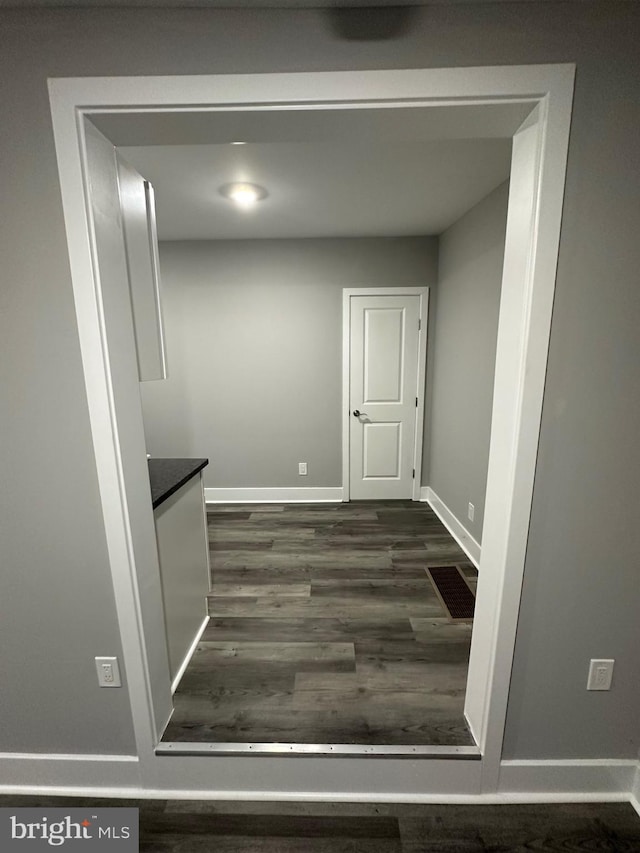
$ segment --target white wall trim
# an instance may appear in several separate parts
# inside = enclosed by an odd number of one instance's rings
[[[505,803],[600,802],[629,802],[639,813],[640,766],[636,760],[603,759],[581,760],[510,760],[501,762],[498,791],[482,793],[479,789],[480,761],[412,760],[367,759],[359,768],[360,784],[346,791],[338,781],[346,768],[340,766],[353,763],[335,757],[313,762],[320,778],[315,789],[294,784],[297,767],[310,759],[292,760],[286,757],[279,759],[280,775],[263,775],[264,758],[253,756],[240,760],[233,767],[243,766],[254,784],[257,777],[265,781],[265,787],[253,788],[250,783],[241,786],[234,772],[228,788],[208,788],[205,781],[216,767],[232,769],[228,759],[172,758],[168,760],[192,763],[199,770],[191,777],[191,785],[176,788],[169,783],[167,787],[142,786],[137,756],[124,755],[0,753],[0,794],[191,799],[230,801],[351,802],[500,804]],[[412,790],[397,784],[405,772],[421,778],[422,790]],[[158,758],[166,770],[168,758]],[[339,770],[336,778],[329,772],[335,767]],[[393,778],[385,780],[385,767]],[[268,787],[272,780],[277,787]]]
[[[632,806],[640,816],[640,761],[636,763],[636,767],[631,791],[630,802]]]
[[[422,487],[420,500],[428,503],[435,513],[475,566],[479,568],[481,553],[481,546],[448,507],[430,487]]]
[[[497,792],[479,792],[474,777],[481,771],[481,761],[450,760],[399,761],[367,759],[366,767],[380,770],[382,777],[386,766],[394,777],[399,769],[422,778],[423,792],[385,783],[385,790],[363,783],[352,790],[341,790],[339,782],[342,760],[333,757],[313,764],[323,778],[334,765],[339,771],[334,788],[324,783],[313,791],[291,784],[287,770],[295,770],[298,762],[286,757],[279,760],[283,773],[274,777],[262,774],[263,760],[257,756],[242,760],[255,780],[257,774],[267,782],[274,780],[279,788],[252,789],[250,785],[216,789],[207,788],[201,773],[193,774],[191,785],[180,788],[143,787],[140,782],[138,757],[125,755],[0,753],[0,794],[120,797],[223,800],[313,802],[465,803],[473,804],[629,801],[639,814],[640,768],[637,761],[616,759],[501,761]],[[217,758],[211,757],[206,762],[199,758],[185,760],[195,761],[204,775],[215,769]],[[431,775],[433,769],[435,789],[426,781]],[[459,775],[465,778],[466,784],[455,784]],[[219,763],[224,766],[229,758]]]
[[[343,487],[276,487],[272,488],[254,487],[252,488],[204,488],[205,500],[206,504],[227,503],[290,503],[343,502]]]
[[[124,755],[74,754],[33,753],[0,753],[0,793],[15,793],[36,794],[59,788],[65,790],[77,790],[78,795],[88,793],[85,789],[100,780],[100,785],[120,791],[122,796],[127,796],[131,788],[140,786],[140,766],[137,756]]]
[[[207,615],[204,619],[196,634],[194,639],[185,656],[185,657],[177,671],[171,685],[171,693],[174,694],[187,667],[197,647],[211,617]]]
[[[567,66],[513,137],[511,175],[499,317],[489,459],[482,540],[482,562],[491,567],[487,573],[480,570],[464,712],[479,735],[479,746],[487,759],[483,774],[483,789],[495,790],[498,784],[522,590],[538,452],[559,247],[575,68]]]
[[[528,796],[535,794],[543,796],[551,792],[561,795],[567,795],[580,800],[587,798],[600,800],[608,796],[624,801],[630,800],[637,764],[635,760],[598,759],[588,760],[576,760],[502,761],[500,765],[498,792],[513,795],[524,794]]]
[[[104,319],[100,273],[86,203],[84,165],[86,150],[82,129],[84,116],[102,112],[136,113],[154,107],[170,113],[189,108],[207,112],[222,109],[257,111],[289,110],[426,108],[447,103],[484,105],[503,102],[505,98],[535,106],[539,122],[535,162],[535,214],[526,233],[526,275],[512,271],[503,281],[503,294],[510,293],[501,316],[496,365],[496,379],[482,558],[491,560],[492,571],[479,587],[465,711],[474,724],[483,754],[481,788],[489,794],[497,790],[533,489],[557,263],[575,69],[573,64],[535,65],[266,74],[62,78],[49,80],[50,102],[85,383],[102,508],[125,661],[129,675],[128,684],[143,787],[191,790],[211,788],[215,780],[224,779],[230,789],[251,791],[256,783],[256,765],[241,757],[207,761],[156,756],[144,630],[136,602],[144,596],[131,543],[133,530],[144,516],[143,493],[148,503],[148,482],[142,465],[130,474],[126,493],[115,402],[125,372],[111,373],[109,330]],[[434,794],[467,793],[480,781],[464,762],[455,769],[408,762],[394,771],[391,759],[378,769],[367,761],[260,759],[260,776],[289,790],[334,792],[342,788],[377,795],[398,790],[408,795],[429,790]],[[130,437],[143,445],[142,424]],[[141,556],[148,562],[158,559],[149,552]],[[84,780],[87,789],[102,777]],[[130,371],[137,370],[133,356]]]
[[[432,792],[378,792],[343,790],[327,791],[292,789],[269,790],[259,789],[214,789],[205,787],[183,788],[152,788],[133,785],[116,784],[109,776],[101,786],[85,787],[76,781],[70,781],[62,774],[53,781],[40,780],[32,783],[0,784],[0,795],[64,796],[120,798],[151,800],[155,799],[262,802],[298,802],[317,803],[328,802],[363,803],[458,804],[481,805],[589,802],[629,802],[637,811],[637,806],[627,789],[617,786],[616,781],[625,779],[625,768],[613,769],[613,776],[607,775],[605,769],[592,766],[583,770],[578,769],[577,762],[569,762],[574,767],[555,766],[551,762],[543,774],[532,768],[532,773],[524,766],[517,772],[524,785],[528,776],[533,785],[544,787],[518,790],[500,790],[496,793]]]
[[[424,430],[426,391],[426,373],[428,338],[429,320],[429,307],[430,289],[426,286],[420,296],[420,325],[418,349],[418,374],[416,392],[416,397],[418,401],[414,439],[414,475],[412,500],[420,501],[423,460]]]
[[[591,802],[595,803],[610,802],[628,802],[628,796],[611,793],[547,793],[461,794],[377,794],[374,799],[370,795],[347,792],[338,792],[330,794],[319,794],[315,792],[281,791],[277,792],[251,791],[234,791],[203,789],[197,790],[99,787],[89,788],[54,786],[0,786],[0,795],[90,797],[100,798],[154,800],[161,799],[224,802],[246,802],[367,803],[460,805],[489,805]]]
[[[350,401],[350,374],[351,370],[350,357],[350,327],[351,323],[350,312],[350,298],[347,294],[347,289],[343,289],[342,306],[342,428],[342,477],[343,501],[348,502],[350,498],[350,432],[349,423]]]

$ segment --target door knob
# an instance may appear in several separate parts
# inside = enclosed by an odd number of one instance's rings
[[[361,416],[362,413],[357,409],[356,408],[353,412],[353,416],[357,418]]]

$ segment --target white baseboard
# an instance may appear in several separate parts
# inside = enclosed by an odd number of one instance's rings
[[[404,762],[383,761],[396,770],[391,779],[385,776],[382,784],[371,784],[360,774],[357,786],[348,790],[341,789],[341,777],[332,775],[340,759],[315,762],[324,783],[310,789],[294,785],[267,771],[260,757],[250,769],[253,785],[244,771],[226,788],[215,788],[206,759],[192,759],[196,773],[180,773],[181,763],[190,759],[174,758],[175,775],[166,758],[160,758],[153,786],[142,786],[137,757],[122,755],[57,755],[0,753],[0,794],[181,799],[312,802],[462,803],[477,804],[580,802],[629,802],[637,811],[640,774],[637,761],[631,760],[505,761],[501,763],[498,791],[481,792],[481,762],[428,760],[419,772],[420,780],[406,785]],[[255,781],[264,774],[266,779],[278,779],[273,787],[256,788]],[[221,759],[233,776],[232,759]],[[375,760],[367,757],[367,767]]]
[[[208,624],[210,617],[206,615],[191,645],[188,650],[182,663],[178,669],[171,685],[171,694],[174,694],[187,667]]]
[[[475,566],[479,567],[481,552],[481,546],[446,505],[430,487],[422,487],[420,500],[427,502]]]
[[[140,770],[137,756],[122,755],[15,753],[0,753],[0,793],[30,794],[49,793],[53,790],[63,790],[71,795],[90,795],[89,789],[116,788],[124,793],[140,787]]]
[[[629,801],[631,795],[638,763],[633,760],[594,759],[583,760],[502,761],[500,765],[499,792],[514,796],[522,794],[530,795],[567,795],[577,800],[610,799]]]
[[[256,488],[204,488],[205,503],[292,503],[343,502],[343,487],[296,487],[266,488],[258,487]]]

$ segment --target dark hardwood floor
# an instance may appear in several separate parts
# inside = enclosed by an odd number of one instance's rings
[[[602,803],[511,805],[446,805],[318,803],[263,803],[144,800],[125,801],[78,798],[2,796],[0,807],[80,807],[137,806],[140,810],[140,853],[317,853],[461,853],[523,853],[529,851],[604,851],[611,853],[629,853],[640,850],[640,819],[628,803]]]
[[[162,740],[178,742],[260,742],[398,745],[473,745],[473,740],[462,717],[472,623],[450,623],[425,571],[428,566],[456,563],[462,565],[472,584],[478,574],[428,505],[406,501],[344,503],[340,504],[230,505],[211,507],[208,516],[213,586],[209,601],[211,620],[174,696],[175,712]]]

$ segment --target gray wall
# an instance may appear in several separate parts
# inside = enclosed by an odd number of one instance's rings
[[[505,754],[511,758],[636,756],[640,732],[638,689],[640,587],[637,569],[640,535],[636,519],[640,422],[637,367],[640,362],[640,249],[637,202],[640,189],[639,103],[640,69],[640,7],[627,2],[547,3],[443,5],[416,10],[406,29],[393,39],[369,42],[339,39],[327,13],[317,10],[98,9],[4,10],[0,13],[0,110],[0,196],[2,200],[0,342],[3,471],[1,496],[2,546],[0,645],[2,652],[2,749],[92,751],[128,749],[132,737],[123,710],[127,691],[96,691],[90,657],[117,651],[118,638],[89,431],[46,86],[47,76],[187,74],[493,65],[570,61],[578,63],[555,305],[535,491],[507,723]],[[586,693],[587,662],[590,656],[616,657],[614,688],[610,693]],[[57,653],[55,674],[48,660]]]
[[[169,377],[167,381],[140,383],[148,451],[155,456],[209,456],[211,464],[204,471],[206,487],[301,487],[341,485],[342,373],[342,287],[435,286],[437,275],[437,238],[403,238],[168,242],[161,245],[161,268]],[[308,462],[308,476],[298,476],[298,461]]]
[[[489,450],[499,307],[508,197],[508,182],[494,191],[440,236],[438,288],[434,327],[431,418],[429,451],[430,467],[429,485],[477,541],[481,541]],[[468,519],[468,502],[475,504],[474,522]]]

